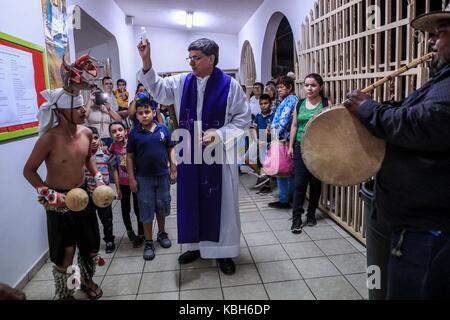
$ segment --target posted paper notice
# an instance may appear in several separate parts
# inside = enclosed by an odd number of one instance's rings
[[[34,67],[31,53],[22,51],[17,49],[6,46],[0,44],[0,127],[4,127],[28,123],[36,121],[36,116],[38,109],[34,75]]]

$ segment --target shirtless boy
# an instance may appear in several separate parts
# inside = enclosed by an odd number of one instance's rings
[[[67,268],[73,264],[76,246],[79,248],[78,263],[81,273],[81,288],[86,291],[90,299],[97,299],[101,297],[103,291],[92,280],[95,270],[99,239],[98,224],[97,219],[93,220],[86,212],[72,212],[65,206],[65,194],[71,189],[85,186],[84,166],[96,177],[97,186],[103,184],[102,178],[90,156],[92,134],[90,130],[83,126],[86,111],[84,105],[82,95],[70,95],[65,89],[48,90],[41,93],[47,100],[40,108],[38,113],[39,125],[39,137],[29,158],[23,170],[23,175],[37,191],[39,202],[46,208],[49,247],[51,260],[54,264],[53,273],[55,280],[55,294],[58,299],[73,299],[74,290],[66,283],[71,275],[66,272]],[[46,181],[42,180],[37,171],[44,161],[47,169]]]

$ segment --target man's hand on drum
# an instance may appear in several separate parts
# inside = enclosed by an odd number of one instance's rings
[[[372,100],[372,98],[370,95],[366,94],[359,90],[355,90],[347,94],[347,99],[344,103],[344,105],[352,114],[356,115],[360,107],[364,102],[368,100]]]

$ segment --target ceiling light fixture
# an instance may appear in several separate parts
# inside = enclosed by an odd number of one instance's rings
[[[186,28],[191,29],[193,26],[193,12],[186,12]]]

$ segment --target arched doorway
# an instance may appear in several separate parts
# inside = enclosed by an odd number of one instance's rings
[[[275,12],[269,20],[266,29],[263,45],[261,64],[261,81],[266,82],[274,78],[281,73],[285,74],[290,71],[295,72],[296,50],[291,26],[285,15],[280,12]]]
[[[283,17],[278,28],[274,42],[273,46],[272,63],[272,70],[271,74],[272,78],[276,79],[283,75],[285,75],[289,72],[294,72],[295,62],[295,58],[296,54],[292,29],[286,17]]]
[[[90,52],[91,56],[97,60],[96,64],[98,71],[98,77],[96,82],[101,88],[101,80],[104,76],[108,76],[112,77],[114,81],[120,78],[120,70],[119,53],[117,41],[114,35],[105,28],[81,8],[80,10],[81,29],[73,29],[73,40],[75,56],[73,60],[83,54]]]
[[[241,74],[241,79],[243,79],[243,84],[246,86],[248,94],[250,88],[252,87],[256,80],[256,70],[254,57],[253,52],[251,45],[249,41],[245,41],[242,48],[241,55],[241,62],[240,66]]]

